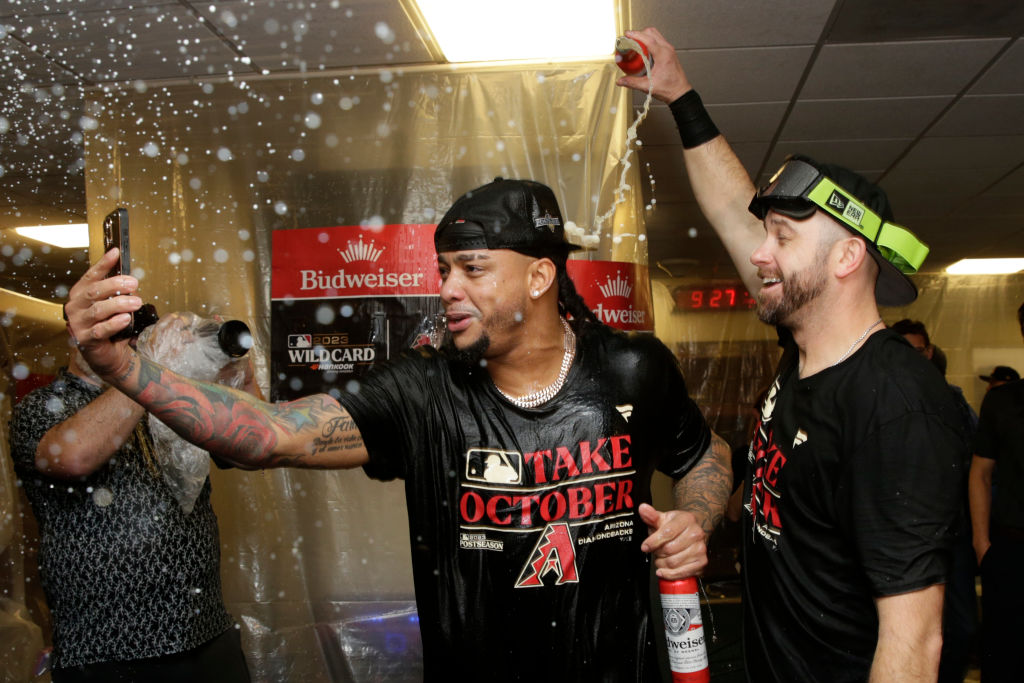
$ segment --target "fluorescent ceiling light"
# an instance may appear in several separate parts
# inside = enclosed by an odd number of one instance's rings
[[[946,272],[950,274],[960,275],[977,274],[1009,274],[1024,271],[1024,258],[994,258],[990,259],[963,259],[947,267]]]
[[[499,3],[482,0],[415,0],[446,59],[451,62],[461,62],[585,58],[611,56],[617,34],[615,4],[612,0],[515,0]]]
[[[17,234],[30,239],[52,245],[61,248],[84,248],[89,246],[88,223],[53,225],[20,227],[13,229]]]

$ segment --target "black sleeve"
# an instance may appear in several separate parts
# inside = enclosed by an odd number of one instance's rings
[[[631,393],[642,398],[648,409],[642,412],[651,416],[645,426],[658,461],[657,469],[675,480],[681,478],[698,462],[710,445],[711,433],[702,413],[694,401],[690,398],[678,360],[662,342],[653,336],[635,337],[637,345],[635,363],[636,371],[633,375]]]
[[[958,433],[937,417],[920,412],[911,412],[881,426],[861,442],[843,474],[843,488],[837,496],[837,505],[844,509],[843,519],[847,520],[848,532],[855,541],[867,577],[876,595],[892,595],[914,590],[945,581],[949,562],[949,550],[962,507],[955,502],[962,496],[964,474],[963,455],[966,445]]]
[[[35,453],[40,441],[50,429],[74,415],[77,411],[66,403],[62,396],[45,387],[32,392],[23,398],[13,409],[10,430],[11,457],[18,470],[35,470]]]
[[[429,367],[437,367],[437,363],[429,363],[429,357],[437,352],[424,348],[405,352],[395,360],[376,365],[350,392],[342,394],[339,401],[355,421],[368,452],[369,461],[364,467],[365,473],[372,478],[386,480],[406,477],[407,459],[426,419],[428,391],[444,391],[442,378],[436,376],[431,383]]]

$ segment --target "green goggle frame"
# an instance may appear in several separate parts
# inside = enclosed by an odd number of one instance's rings
[[[907,229],[894,223],[883,221],[880,216],[848,195],[845,191],[826,176],[822,176],[820,181],[805,194],[806,198],[851,229],[857,232],[877,247],[882,256],[904,274],[915,274],[929,253],[929,247]]]
[[[770,207],[784,214],[799,218],[810,217],[815,207],[820,208],[849,229],[862,236],[877,248],[883,258],[904,274],[913,274],[919,269],[929,252],[929,247],[906,228],[883,220],[879,215],[859,201],[812,164],[799,158],[790,158],[767,185],[758,191],[751,203],[750,210],[762,219]]]

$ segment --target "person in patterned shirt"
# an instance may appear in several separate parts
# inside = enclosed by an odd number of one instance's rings
[[[10,433],[15,469],[38,522],[40,531],[39,568],[53,624],[52,680],[58,683],[82,681],[216,681],[222,683],[250,680],[237,629],[223,603],[219,570],[219,537],[208,478],[191,512],[185,514],[161,475],[142,408],[117,390],[105,387],[76,350],[53,382],[30,393],[14,407]]]

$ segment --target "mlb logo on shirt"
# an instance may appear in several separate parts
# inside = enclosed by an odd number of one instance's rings
[[[289,334],[287,340],[288,348],[312,348],[312,336],[309,334]]]
[[[466,480],[494,483],[512,483],[517,484],[522,482],[522,457],[521,453],[492,449],[468,449],[466,456]]]

